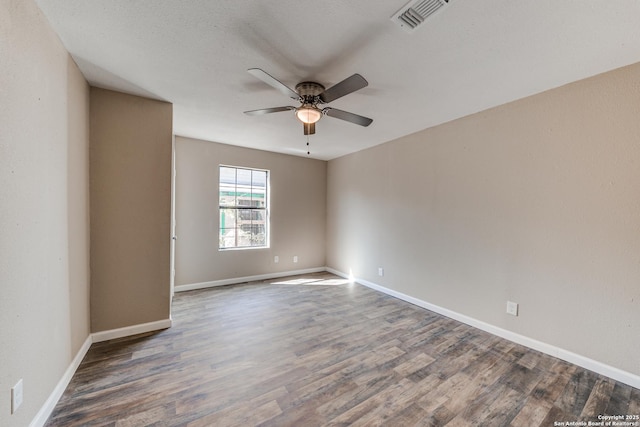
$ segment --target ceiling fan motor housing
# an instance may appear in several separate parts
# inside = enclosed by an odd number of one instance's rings
[[[302,97],[304,103],[310,103],[316,105],[320,100],[319,95],[325,91],[325,87],[319,83],[313,82],[302,82],[297,84],[295,88],[297,93]]]

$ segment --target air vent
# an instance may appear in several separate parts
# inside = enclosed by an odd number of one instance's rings
[[[449,0],[412,0],[392,16],[390,19],[402,27],[401,28],[408,32],[412,32],[428,18],[448,4]]]

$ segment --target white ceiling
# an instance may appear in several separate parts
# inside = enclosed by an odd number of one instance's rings
[[[640,61],[640,0],[453,0],[410,35],[389,19],[407,0],[281,0],[277,1],[219,0],[36,0],[89,82],[95,86],[168,101],[174,104],[174,133],[178,135],[284,153],[306,156],[306,140],[300,124],[289,111],[254,117],[242,114],[247,110],[297,104],[245,71],[258,66],[292,88],[300,81],[311,80],[330,86],[357,72],[368,80],[370,86],[332,102],[331,106],[375,119],[367,128],[325,116],[316,126],[317,133],[309,138],[311,157],[327,160],[373,146],[419,130],[609,70]]]

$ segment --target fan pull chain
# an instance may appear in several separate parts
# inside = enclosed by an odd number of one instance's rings
[[[307,148],[307,155],[310,155],[309,146],[310,145],[309,142],[309,135],[307,135],[307,144],[306,142]]]

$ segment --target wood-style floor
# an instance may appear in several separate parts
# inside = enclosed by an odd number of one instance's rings
[[[596,421],[599,414],[617,415],[640,414],[640,390],[634,388],[356,284],[350,284],[327,273],[308,275],[175,294],[172,329],[92,345],[50,418],[46,426],[304,426],[469,426],[553,426],[555,422]]]

